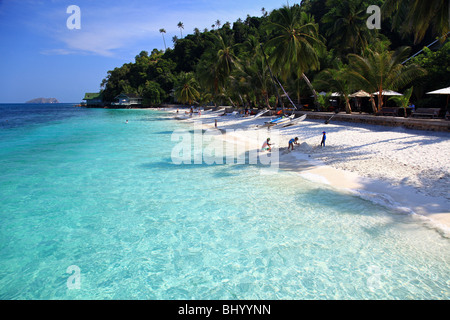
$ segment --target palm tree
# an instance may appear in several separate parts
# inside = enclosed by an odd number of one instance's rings
[[[344,98],[346,114],[350,114],[352,112],[349,100],[349,96],[351,92],[351,87],[348,74],[348,66],[341,65],[337,65],[335,69],[327,69],[318,74],[314,80],[314,85],[319,88],[322,88],[326,90],[330,90],[338,93]]]
[[[400,28],[403,34],[413,33],[415,38],[415,43],[419,43],[424,37],[427,31],[431,28],[434,35],[446,38],[450,30],[449,18],[450,12],[450,5],[449,1],[441,0],[386,0],[382,8],[384,17],[391,17],[395,13],[393,22],[393,28]]]
[[[272,92],[273,83],[272,83],[269,70],[263,56],[261,49],[257,46],[254,54],[243,59],[241,63],[241,68],[239,68],[240,80],[239,84],[244,88],[247,93],[251,92],[256,104],[259,104],[262,100],[266,106],[271,109],[269,98]],[[250,36],[250,39],[254,36]]]
[[[197,72],[198,78],[203,88],[210,90],[214,97],[216,99],[226,91],[227,84],[233,70],[239,67],[234,51],[235,46],[221,36],[216,34],[214,37],[214,47],[205,53],[197,66]]]
[[[413,87],[408,88],[410,89],[405,90],[404,94],[401,96],[393,96],[388,100],[391,100],[395,102],[398,106],[404,108],[404,116],[406,119],[407,115],[406,109],[409,105],[410,99],[413,91]]]
[[[261,12],[262,12],[262,16],[265,17],[266,17],[268,13],[267,12],[265,8],[266,7],[262,7]]]
[[[166,32],[167,31],[163,28],[159,29],[159,31],[162,35],[164,43],[165,49],[166,51],[167,49],[165,41],[164,35]]]
[[[237,59],[234,54],[234,50],[233,46],[225,42],[223,37],[219,35],[218,38],[219,48],[217,52],[217,59],[216,63],[218,72],[224,78],[228,77],[231,73],[232,69],[237,66]]]
[[[309,70],[313,70],[319,68],[319,62],[317,49],[324,47],[318,32],[318,26],[314,21],[313,17],[300,10],[297,6],[293,7],[284,6],[284,7],[272,13],[269,28],[275,35],[266,43],[266,47],[271,50],[270,60],[280,76],[284,80],[294,72],[298,77],[302,77],[308,85],[313,93],[317,102],[317,94],[305,74]]]
[[[341,53],[360,53],[374,37],[373,36],[375,31],[368,29],[366,25],[367,15],[366,11],[367,7],[364,1],[360,0],[350,0],[346,1],[334,0],[328,0],[327,5],[330,9],[323,17],[321,21],[324,25],[326,29],[327,43],[332,47],[337,49]]]
[[[182,34],[182,29],[184,29],[184,24],[180,21],[177,25],[177,26],[180,30],[181,38],[183,37]]]
[[[186,103],[191,104],[200,98],[200,94],[198,91],[198,84],[194,77],[193,73],[186,73],[182,72],[175,86],[174,95],[176,100],[181,103],[186,104]]]
[[[217,27],[219,29],[221,25],[221,21],[220,20],[216,20],[215,24]]]
[[[382,109],[383,103],[382,94],[383,90],[395,90],[405,86],[416,78],[426,74],[425,70],[415,64],[410,64],[406,66],[402,65],[402,61],[407,57],[410,51],[410,47],[401,47],[394,51],[389,51],[380,45],[377,49],[367,49],[364,55],[349,54],[348,57],[350,62],[348,74],[352,83],[357,87],[371,94],[370,100],[372,104],[373,112],[376,113]],[[378,92],[378,106],[375,105],[373,92]]]
[[[198,101],[201,106],[205,106],[206,105],[213,100],[211,99],[213,98],[211,93],[201,91],[199,96]]]
[[[318,102],[322,110],[327,111],[329,106],[330,106],[330,100],[332,93],[330,92],[328,92],[324,94],[319,94],[318,97]]]

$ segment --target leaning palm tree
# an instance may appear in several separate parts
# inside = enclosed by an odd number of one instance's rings
[[[184,29],[184,24],[180,21],[177,25],[177,26],[180,30],[181,38],[183,37],[182,34],[182,29]]]
[[[163,28],[159,29],[159,31],[162,35],[164,43],[165,49],[166,51],[167,49],[165,40],[164,35],[166,32],[167,31]]]
[[[179,78],[175,86],[174,94],[175,98],[178,102],[186,104],[186,103],[191,104],[195,101],[200,98],[200,94],[198,91],[198,84],[194,77],[193,73],[181,73]]]
[[[269,25],[269,30],[273,32],[273,37],[266,43],[266,47],[272,51],[269,59],[272,64],[274,69],[281,77],[284,80],[294,72],[298,77],[302,77],[308,85],[313,93],[317,102],[317,94],[305,74],[309,70],[319,69],[318,49],[324,47],[318,31],[318,25],[314,22],[314,18],[308,15],[296,7],[291,7],[285,6],[280,9],[273,12],[271,18]]]
[[[383,100],[382,96],[383,90],[395,90],[405,86],[417,78],[426,74],[426,71],[416,64],[402,65],[402,61],[407,57],[410,51],[410,47],[401,47],[394,51],[389,51],[380,46],[378,49],[367,49],[364,55],[349,54],[348,57],[350,62],[348,74],[352,83],[357,87],[371,94],[370,99],[374,113],[381,111],[383,104]],[[378,94],[378,106],[375,105],[374,94],[376,91]]]
[[[433,35],[439,36],[445,38],[447,37],[450,30],[450,10],[450,4],[448,0],[386,0],[382,7],[383,11],[383,16],[388,17],[393,17],[393,28],[398,28],[405,34],[413,33],[415,38],[415,42],[418,43],[423,39],[427,31],[431,28]]]

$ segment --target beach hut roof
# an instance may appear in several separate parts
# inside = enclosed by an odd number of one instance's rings
[[[358,90],[360,91],[354,93],[348,96],[351,97],[370,97],[370,94],[362,90]]]
[[[88,100],[101,99],[102,97],[102,93],[100,92],[98,93],[85,93],[85,98],[84,96],[83,100]]]
[[[133,93],[121,93],[121,94],[115,97],[115,99],[119,98],[120,97],[126,97],[131,98],[140,99],[142,98],[138,95]]]
[[[402,96],[402,94],[391,90],[383,90],[382,93],[383,96]],[[372,94],[377,95],[379,94],[379,92],[375,92]]]
[[[450,87],[446,87],[448,88],[444,88],[437,90],[426,93],[428,94],[450,94]]]

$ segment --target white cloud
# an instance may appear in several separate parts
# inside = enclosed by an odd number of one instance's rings
[[[111,57],[119,55],[121,51],[129,51],[148,50],[152,46],[162,49],[163,45],[159,29],[164,28],[167,33],[165,37],[167,45],[171,45],[172,36],[180,37],[180,31],[177,27],[177,22],[182,21],[184,25],[183,36],[192,33],[196,27],[202,30],[206,28],[210,29],[212,24],[218,19],[224,23],[228,21],[232,23],[240,17],[245,18],[247,14],[258,14],[261,8],[255,8],[254,12],[246,12],[242,9],[236,8],[229,10],[218,10],[209,8],[201,10],[186,10],[185,6],[175,7],[161,3],[157,4],[153,0],[150,4],[136,6],[131,2],[126,2],[122,5],[114,7],[114,2],[107,6],[103,3],[100,7],[101,2],[97,5],[80,5],[81,11],[81,30],[68,30],[65,23],[69,15],[56,9],[46,14],[46,19],[50,19],[46,31],[63,45],[63,48],[52,49],[41,51],[46,54],[90,54]]]

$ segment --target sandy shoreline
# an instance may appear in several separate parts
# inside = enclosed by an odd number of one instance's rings
[[[270,117],[262,117],[255,119],[251,116],[247,118],[231,116],[218,116],[222,113],[205,112],[200,117],[196,116],[181,121],[201,123],[205,128],[213,128],[216,119],[219,129],[243,129],[239,134],[234,134],[233,139],[247,140],[248,148],[260,148],[264,140],[260,141],[249,140],[245,132],[257,132],[262,136],[271,136],[278,132],[279,136],[275,137],[279,148],[280,169],[293,171],[306,179],[325,184],[342,192],[349,192],[378,203],[403,212],[413,214],[445,236],[450,237],[450,164],[448,160],[450,155],[450,133],[412,130],[397,127],[393,128],[382,126],[337,122],[326,124],[320,120],[306,120],[295,126],[268,131],[267,128],[257,129],[257,125],[263,125]],[[300,144],[294,151],[286,151],[289,139],[298,136]],[[327,147],[319,147],[323,131],[327,132]],[[176,109],[170,110],[176,118]],[[184,117],[184,110],[180,111],[179,116]]]

